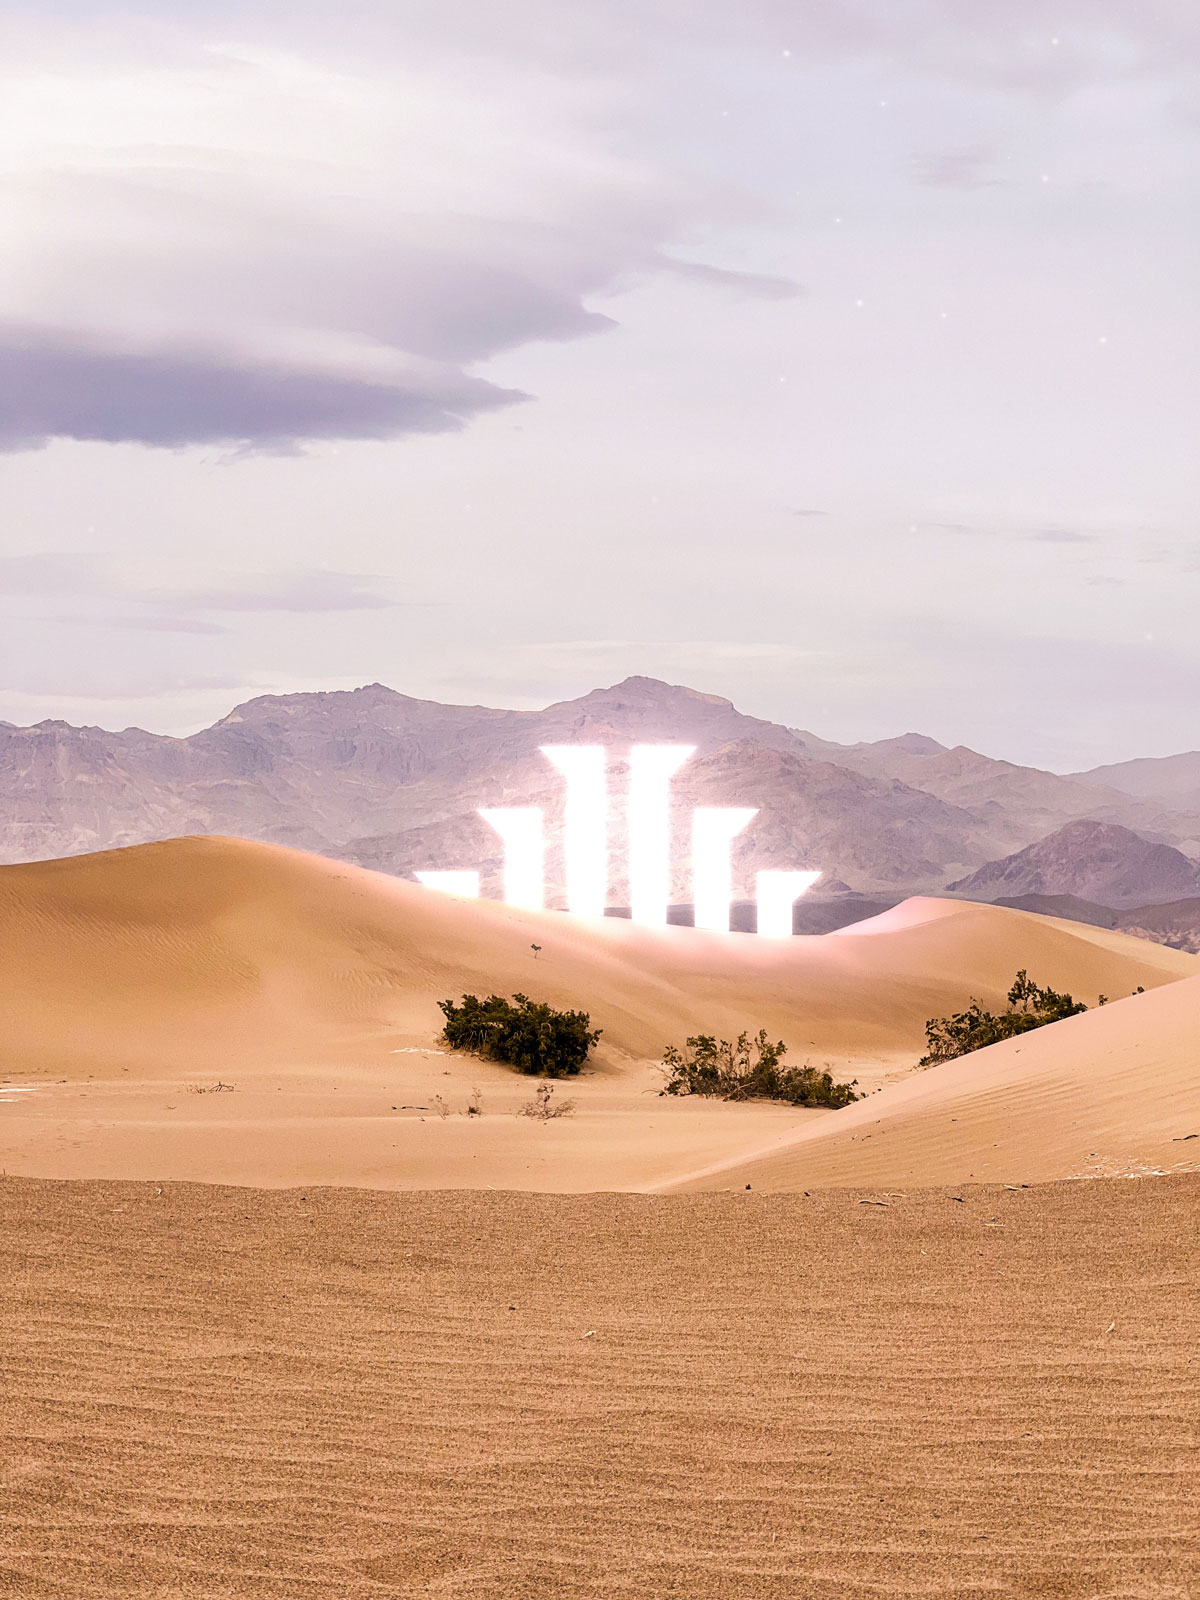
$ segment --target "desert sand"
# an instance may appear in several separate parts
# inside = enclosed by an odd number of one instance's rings
[[[723,1164],[690,1180],[686,1187],[743,1186],[783,1189],[868,1182],[893,1184],[980,1181],[1036,1182],[1067,1178],[1150,1175],[1200,1169],[1200,976],[1125,1000],[931,1068],[847,1108],[819,1126],[789,1131],[751,1159]]]
[[[993,1073],[951,1141],[930,1136],[903,1164],[903,1182],[962,1179],[1071,1176],[1089,1156],[1152,1167],[1193,1152],[1168,1142],[1191,1113],[1188,1061],[1170,1043],[1185,1024],[1198,958],[1106,931],[972,903],[917,899],[836,934],[779,942],[517,911],[492,902],[462,902],[403,881],[277,847],[206,837],[0,869],[0,946],[5,1052],[0,1074],[0,1168],[22,1176],[163,1179],[271,1185],[337,1183],[389,1188],[647,1189],[686,1180],[723,1186],[756,1178],[727,1168],[778,1145],[763,1183],[809,1185],[809,1152],[829,1148],[821,1182],[876,1182],[851,1129],[877,1134],[893,1108],[959,1093],[943,1068],[911,1080],[927,1019],[978,998],[998,1005],[1018,967],[1085,1000],[1154,991],[1082,1019],[1083,1028],[1053,1036],[1078,1040],[1070,1082],[1087,1099],[1089,1050],[1125,1049],[1124,1016],[1171,1017],[1161,1044],[1179,1070],[1172,1079],[1151,1050],[1145,1094],[1115,1079],[1102,1104],[1128,1110],[1124,1137],[1084,1120],[1067,1139],[1056,1115],[1065,1090],[1030,1089],[1005,1066],[963,1068]],[[541,1125],[513,1114],[533,1095],[531,1083],[497,1066],[440,1052],[438,999],[466,991],[528,994],[587,1010],[604,1032],[594,1068],[556,1092],[577,1102],[574,1115]],[[872,1093],[863,1105],[835,1113],[661,1098],[661,1049],[699,1030],[729,1036],[761,1026],[789,1043],[791,1059],[827,1065]],[[1013,1135],[1023,1166],[978,1153],[1007,1115],[1008,1090],[1029,1123],[1050,1106],[1049,1133]],[[1046,1051],[1023,1045],[1017,1063],[1047,1060]],[[480,1090],[484,1115],[466,1116],[472,1090]]]
[[[1195,1263],[1200,1177],[1047,1186],[799,1195],[577,1196],[274,1191],[167,1185],[0,1181],[0,1484],[0,1591],[13,1600],[872,1600],[1188,1600],[1200,1579],[1200,1383]]]
[[[1200,1184],[1197,958],[1107,932],[995,907],[920,899],[834,935],[772,942],[525,913],[468,902],[287,850],[226,840],[192,840],[0,870],[0,968],[5,1052],[0,1087],[0,1592],[17,1600],[729,1600],[1189,1600],[1200,1582],[1196,1253]],[[555,1091],[578,1102],[574,1114],[544,1124],[516,1115],[534,1085],[502,1068],[440,1050],[438,998],[470,990],[520,991],[587,1010],[606,1031],[594,1065]],[[728,1034],[761,1025],[872,1092],[841,1112],[661,1098],[661,1047],[701,1028]],[[916,1071],[927,1016],[1002,997],[1020,967],[1103,1008],[942,1067]]]

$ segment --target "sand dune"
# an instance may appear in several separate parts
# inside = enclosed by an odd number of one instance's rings
[[[1200,976],[1130,998],[917,1074],[817,1124],[780,1136],[771,1148],[690,1180],[683,1187],[753,1187],[784,1190],[829,1185],[892,1185],[1006,1181],[1024,1183],[1071,1177],[1121,1176],[1200,1170]]]
[[[436,1000],[465,990],[527,990],[554,1003],[584,1006],[604,1028],[603,1059],[658,1057],[664,1043],[702,1026],[713,1032],[760,1024],[787,1038],[794,1053],[808,1049],[847,1061],[919,1051],[924,1019],[975,994],[997,1001],[1019,965],[1087,1000],[1157,985],[1200,970],[1194,958],[1140,941],[998,908],[920,899],[830,937],[799,937],[783,944],[679,929],[645,930],[618,919],[590,921],[450,899],[410,883],[273,846],[204,837],[0,869],[0,971],[5,976],[8,1066],[23,1069],[207,1066],[215,1049],[225,1061],[287,1061],[433,1041],[441,1026]]]
[[[9,1171],[44,1176],[169,1177],[250,1183],[328,1182],[390,1187],[642,1188],[674,1180],[786,1137],[865,1115],[661,1100],[656,1062],[665,1044],[700,1030],[730,1035],[762,1025],[789,1044],[793,1058],[828,1063],[869,1089],[909,1074],[922,1047],[924,1020],[978,997],[998,1002],[1019,967],[1086,1000],[1155,988],[1200,971],[1196,958],[1110,933],[999,908],[920,899],[834,935],[773,942],[680,929],[646,930],[614,918],[590,922],[454,900],[408,883],[278,847],[206,837],[0,869],[0,956],[5,1052],[0,1079],[39,1092],[6,1098],[0,1116],[0,1156]],[[548,1128],[513,1117],[531,1085],[498,1067],[437,1053],[438,999],[466,991],[517,992],[588,1010],[604,1034],[595,1069],[569,1088],[579,1112]],[[483,1089],[489,1115],[469,1121],[461,1115],[471,1086]],[[234,1080],[237,1093],[189,1097],[185,1088]],[[434,1112],[438,1094],[454,1114],[443,1123]]]

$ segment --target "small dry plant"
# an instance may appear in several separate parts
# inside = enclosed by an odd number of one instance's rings
[[[483,1116],[483,1099],[481,1091],[476,1086],[472,1091],[465,1113],[468,1116]]]
[[[221,1081],[211,1084],[186,1084],[186,1093],[198,1095],[230,1092],[234,1092],[235,1086]]]
[[[450,1108],[441,1095],[434,1095],[432,1102],[432,1106],[441,1120],[446,1120],[450,1114]]]
[[[575,1101],[571,1099],[556,1100],[554,1086],[544,1083],[538,1087],[532,1100],[526,1102],[519,1108],[518,1115],[545,1121],[572,1114],[575,1109]]]

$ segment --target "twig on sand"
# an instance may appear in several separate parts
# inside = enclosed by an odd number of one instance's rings
[[[571,1099],[554,1100],[554,1086],[542,1083],[535,1092],[535,1097],[518,1108],[517,1115],[543,1121],[553,1120],[573,1113],[575,1109],[575,1101]]]

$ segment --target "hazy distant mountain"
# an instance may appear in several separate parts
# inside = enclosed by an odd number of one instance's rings
[[[876,770],[890,772],[896,758],[904,757],[925,758],[946,753],[947,747],[928,736],[912,732],[898,736],[873,742],[862,742],[843,748],[845,753],[857,756],[862,763],[868,762]]]
[[[1146,841],[1127,828],[1090,819],[1076,820],[1027,848],[986,865],[970,875],[949,885],[951,890],[971,898],[991,900],[1021,896],[1069,896],[1115,908],[1175,901],[1200,892],[1200,865],[1170,846]]]
[[[1140,907],[1122,914],[1117,925],[1124,932],[1194,954],[1200,954],[1200,898],[1192,898],[1160,905]]]
[[[951,861],[974,861],[987,852],[988,835],[970,814],[902,784],[872,779],[832,764],[742,738],[701,752],[680,773],[674,784],[673,896],[684,900],[690,891],[689,818],[694,806],[756,805],[759,813],[733,846],[734,880],[747,890],[759,868],[814,866],[857,891],[905,893],[913,886],[939,887]],[[487,880],[495,877],[501,865],[498,839],[473,810],[462,809],[453,815],[399,831],[356,840],[336,852],[358,864],[395,872],[481,863]],[[549,837],[554,840],[563,802],[561,786],[540,756],[532,755],[509,768],[503,798],[505,804],[538,804],[546,811]],[[618,806],[612,831],[613,903],[624,904],[626,843]],[[619,795],[624,770],[618,762],[612,776]],[[557,882],[557,862],[551,849],[548,877]]]
[[[541,804],[552,823],[561,815],[562,785],[536,747],[552,741],[610,744],[618,757],[631,742],[692,742],[699,750],[676,786],[680,815],[692,804],[759,804],[760,815],[738,849],[742,871],[812,862],[859,891],[936,887],[948,871],[973,866],[995,851],[992,835],[970,815],[925,794],[812,759],[802,737],[781,726],[741,714],[727,700],[644,678],[636,678],[535,713],[447,706],[406,696],[377,684],[354,691],[262,697],[241,706],[213,726],[185,739],[46,723],[30,729],[0,729],[0,849],[5,860],[37,859],[188,833],[219,832],[310,848],[392,872],[480,864],[490,880],[500,868],[499,840],[475,813],[479,805]],[[614,839],[615,896],[621,895],[620,831]],[[679,839],[678,859],[685,865],[686,838]]]
[[[739,892],[748,892],[758,867],[813,864],[854,893],[889,897],[934,889],[1040,837],[1086,804],[1117,809],[1116,822],[1153,820],[1143,831],[1176,844],[1200,836],[1200,818],[1172,814],[1160,804],[945,747],[920,734],[848,746],[743,714],[725,699],[639,676],[537,712],[441,705],[373,684],[357,690],[259,697],[188,739],[45,722],[31,729],[0,725],[0,859],[19,862],[186,834],[219,832],[298,846],[395,873],[478,864],[493,887],[500,867],[499,840],[475,813],[479,805],[539,804],[547,810],[552,842],[562,806],[562,784],[536,747],[548,742],[603,742],[618,760],[631,742],[690,742],[699,750],[677,780],[677,895],[688,894],[686,819],[692,805],[758,805],[760,812],[735,849]],[[624,854],[618,803],[613,828],[614,903],[620,903]],[[554,882],[562,865],[552,847],[549,869]],[[612,782],[618,802],[624,780],[618,766]]]
[[[873,742],[862,741],[850,744],[841,744],[823,739],[807,730],[789,730],[802,741],[809,754],[846,765],[856,765],[862,770],[870,770],[876,774],[889,775],[889,764],[893,756],[926,756],[941,753],[946,747],[926,735],[910,732],[902,735]],[[845,760],[850,756],[857,758],[855,762]]]
[[[1168,757],[1140,759],[1097,768],[1074,775],[1080,782],[1116,789],[1132,795],[1155,800],[1181,810],[1200,810],[1200,750]]]
[[[1084,900],[1072,895],[1055,895],[1031,893],[1009,897],[1003,896],[994,899],[994,904],[1014,909],[1110,929],[1117,928],[1122,914],[1112,908]]]
[[[1070,820],[1086,817],[1134,828],[1153,839],[1200,850],[1200,815],[1178,813],[1157,800],[1140,798],[1115,789],[987,757],[964,746],[917,754],[897,748],[905,741],[885,741],[880,745],[850,747],[837,759],[853,769],[879,775],[886,773],[957,806],[966,808],[995,828],[1011,847],[1020,846]]]
[[[1147,905],[1118,911],[1071,896],[1030,895],[995,900],[996,904],[1116,930],[1194,954],[1200,953],[1200,896],[1156,905]]]

